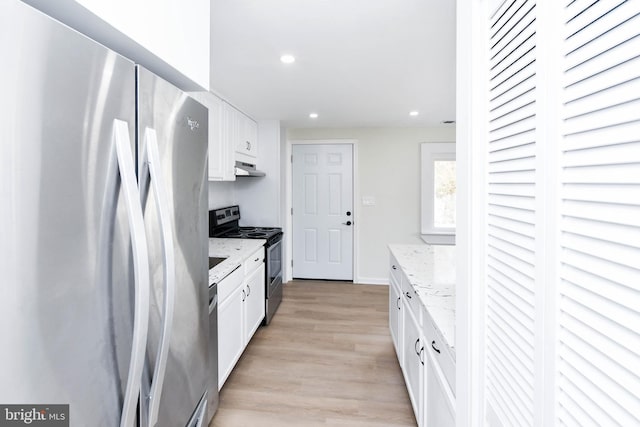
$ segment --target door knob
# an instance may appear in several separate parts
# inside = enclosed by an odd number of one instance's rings
[[[347,221],[347,222],[341,224],[349,226],[353,223],[351,221]]]
[[[351,211],[347,211],[346,214],[347,216],[351,216]]]

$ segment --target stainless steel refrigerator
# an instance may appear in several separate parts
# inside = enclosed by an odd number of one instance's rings
[[[208,355],[207,152],[207,110],[181,91],[135,64],[19,1],[0,1],[0,263],[0,404],[69,404],[70,426],[177,426],[206,424]]]

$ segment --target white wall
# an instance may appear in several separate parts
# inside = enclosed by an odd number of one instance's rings
[[[140,64],[184,90],[208,90],[210,75],[210,0],[156,0],[152,2],[141,0],[23,0],[80,32]]]
[[[276,120],[263,120],[258,122],[258,158],[256,163],[257,169],[266,173],[266,177],[237,177],[235,184],[235,196],[241,210],[241,225],[262,226],[281,226],[281,150],[280,122]]]
[[[209,181],[208,204],[209,210],[230,206],[236,204],[235,186],[235,182]]]
[[[288,140],[323,139],[358,139],[357,190],[354,192],[362,197],[375,197],[375,206],[363,206],[361,200],[356,200],[355,208],[355,221],[358,221],[357,241],[358,249],[357,270],[355,274],[355,280],[360,283],[387,283],[388,271],[388,252],[387,245],[391,243],[424,243],[420,238],[420,144],[424,142],[455,142],[455,129],[452,125],[426,128],[364,128],[342,129],[289,129],[287,134]]]

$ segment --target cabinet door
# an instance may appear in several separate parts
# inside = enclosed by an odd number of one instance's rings
[[[225,125],[223,111],[223,104],[221,100],[215,96],[211,95],[206,105],[209,111],[209,144],[208,167],[208,172],[209,180],[220,180],[224,179],[224,166],[223,162],[224,158],[223,154],[224,134],[223,128]]]
[[[244,288],[247,296],[245,302],[245,323],[244,336],[246,345],[262,322],[265,314],[265,267],[263,262],[259,267],[248,276]]]
[[[238,128],[238,134],[236,140],[236,152],[249,157],[253,158],[257,157],[257,123],[240,112],[236,110],[237,115],[236,119]],[[251,160],[251,163],[255,163],[255,160]]]
[[[239,127],[239,118],[240,112],[225,102],[223,106],[223,119],[225,124],[224,129],[223,141],[224,153],[225,180],[235,180],[235,154],[240,132]]]
[[[425,354],[425,376],[426,406],[424,416],[424,426],[455,427],[455,419],[453,407],[454,403],[451,398],[451,392],[447,390],[448,386],[442,374],[438,368],[437,362],[431,354]]]
[[[244,322],[243,306],[245,302],[246,296],[245,288],[241,286],[234,291],[230,296],[220,303],[218,310],[218,388],[221,389],[223,385],[241,354],[245,345],[243,332]]]
[[[258,146],[257,135],[257,123],[251,119],[245,116],[244,125],[244,132],[245,146],[246,154],[252,157],[257,157]]]
[[[403,338],[403,360],[402,367],[409,395],[416,419],[420,424],[422,413],[423,400],[422,395],[423,373],[423,360],[424,352],[423,341],[418,323],[410,310],[406,309],[403,312],[403,327],[404,331]]]
[[[399,339],[402,332],[401,330],[402,318],[402,301],[398,284],[396,283],[395,278],[391,275],[389,287],[389,324],[390,334],[399,360],[402,367],[401,345]]]

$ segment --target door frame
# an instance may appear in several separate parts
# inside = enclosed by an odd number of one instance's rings
[[[293,145],[331,145],[348,144],[352,146],[352,181],[353,189],[352,193],[353,225],[353,235],[352,280],[354,284],[359,282],[358,264],[359,242],[359,210],[356,202],[359,198],[358,167],[358,140],[354,139],[315,139],[311,140],[287,140],[285,158],[287,161],[287,167],[285,167],[285,219],[284,223],[285,239],[285,243],[283,273],[283,278],[285,283],[292,280],[292,269],[291,262],[293,258],[292,250],[293,246],[293,226],[291,213],[293,204],[293,185],[292,176],[293,172],[292,153]]]

